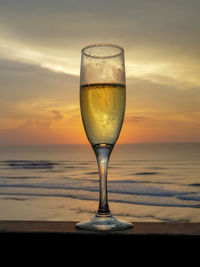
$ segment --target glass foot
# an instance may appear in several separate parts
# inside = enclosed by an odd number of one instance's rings
[[[116,219],[112,214],[106,215],[100,215],[97,213],[90,221],[86,221],[77,223],[76,226],[78,229],[95,231],[98,230],[103,231],[122,230],[128,229],[133,227],[133,224],[125,221]]]

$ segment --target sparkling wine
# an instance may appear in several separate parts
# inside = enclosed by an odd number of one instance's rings
[[[92,145],[101,144],[107,144],[114,145],[120,133],[121,128],[123,121],[125,109],[125,105],[126,93],[125,85],[121,84],[109,83],[101,84],[93,84],[81,85],[80,92],[80,99],[82,119],[87,136],[89,140]]]

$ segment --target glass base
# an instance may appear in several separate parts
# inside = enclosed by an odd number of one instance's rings
[[[128,229],[133,227],[133,224],[125,221],[116,219],[112,214],[106,215],[100,215],[97,213],[90,221],[86,221],[77,223],[76,226],[78,229],[94,231],[98,230],[103,231],[104,231],[123,230]]]

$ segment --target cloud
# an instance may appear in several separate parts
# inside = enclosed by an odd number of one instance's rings
[[[1,119],[19,119],[23,120],[30,119],[48,119],[50,110],[60,110],[60,106],[66,107],[73,105],[78,105],[79,99],[79,81],[78,77],[71,75],[52,71],[33,64],[20,62],[15,60],[4,59],[0,59],[0,93]]]
[[[20,131],[36,131],[43,128],[51,132],[53,124],[61,125],[65,120],[74,118],[78,119],[79,113],[78,109],[72,113],[71,106],[79,107],[79,77],[81,53],[81,48],[90,43],[108,42],[120,45],[125,49],[127,82],[127,123],[139,126],[152,120],[169,121],[193,122],[199,125],[200,103],[200,79],[199,64],[200,56],[199,52],[200,42],[199,28],[200,22],[199,10],[200,2],[195,0],[182,0],[180,5],[180,0],[167,1],[126,0],[122,1],[106,0],[98,1],[87,0],[83,1],[65,0],[20,0],[16,1],[8,0],[1,1],[0,16],[0,81],[0,101],[1,113],[0,124],[2,128],[14,127],[13,132],[19,132],[15,139],[20,139]]]
[[[56,110],[52,110],[53,116],[54,114],[53,120],[58,121],[64,118],[64,117],[60,111]]]
[[[57,125],[66,117],[60,111],[56,110],[51,110],[49,119],[28,119],[24,121],[18,126],[11,128],[0,129],[0,145],[31,144],[41,144],[70,143],[70,141],[75,139],[77,140],[72,142],[78,142],[81,136],[80,129],[80,122],[77,128],[77,117],[75,118],[74,111],[72,111],[72,117],[66,118],[63,124]],[[70,125],[70,127],[66,127],[66,125]]]
[[[49,0],[37,1],[27,1],[23,0],[13,1],[7,1],[1,2],[0,17],[1,50],[0,55],[21,60],[28,61],[51,70],[79,75],[80,61],[80,51],[82,47],[90,43],[101,42],[108,42],[119,44],[125,48],[127,67],[127,74],[132,76],[153,74],[155,79],[157,74],[172,78],[200,84],[199,62],[200,58],[199,52],[200,40],[199,30],[200,20],[199,14],[200,2],[195,0],[188,1],[182,0],[180,5],[180,1],[152,1],[138,0],[125,0],[121,2],[103,0],[99,1],[86,0],[83,5],[81,0],[74,1],[70,0],[66,1],[61,0],[55,1]]]
[[[149,117],[143,116],[135,116],[131,114],[126,114],[125,118],[125,122],[128,123],[134,123],[145,122],[143,121],[149,119]]]
[[[50,120],[48,121],[31,120],[30,120],[26,120],[26,122],[21,125],[14,130],[19,131],[34,130],[38,131],[39,130],[45,129],[49,129],[51,124],[51,121]]]
[[[153,1],[133,0],[117,1],[93,1],[89,0],[82,2],[81,0],[55,1],[23,1],[20,0],[16,1],[5,1],[1,3],[0,18],[2,35],[7,39],[14,39],[24,43],[30,47],[42,47],[51,52],[57,48],[63,50],[66,58],[67,52],[76,49],[78,55],[82,46],[92,42],[106,41],[114,41],[124,46],[128,51],[130,55],[132,54],[138,57],[138,50],[145,52],[145,57],[158,54],[167,55],[167,57],[181,55],[183,51],[184,55],[190,57],[195,54],[199,58],[198,50],[200,38],[198,33],[199,31],[199,11],[200,5],[199,1],[193,0],[182,0],[180,5],[180,1]]]
[[[33,131],[48,130],[49,130],[52,125],[54,121],[59,121],[63,119],[64,117],[60,111],[56,110],[51,110],[51,113],[53,113],[53,117],[52,117],[47,120],[36,120],[38,119],[32,120],[29,119],[27,120],[15,129],[17,131],[25,131],[29,130]]]
[[[186,49],[185,53],[194,51],[187,48],[196,47],[195,52],[197,52],[199,37],[199,11],[200,5],[199,1],[193,0],[181,0],[181,7],[179,0],[172,1],[159,1],[131,0],[117,1],[109,0],[96,1],[87,0],[83,2],[80,0],[75,1],[69,0],[65,1],[61,0],[55,1],[49,0],[37,1],[39,0],[31,1],[24,0],[12,1],[8,1],[1,2],[0,19],[1,25],[3,25],[1,30],[7,38],[12,37],[19,40],[24,40],[26,44],[45,46],[48,45],[48,49],[51,47],[70,48],[72,44],[76,49],[86,42],[90,42],[103,39],[117,40],[133,50],[139,46],[152,49],[152,46],[165,48],[173,46],[176,51],[180,50],[182,47]]]

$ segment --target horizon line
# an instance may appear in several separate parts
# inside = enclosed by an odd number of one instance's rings
[[[89,143],[72,143],[54,144],[40,144],[42,143],[34,144],[30,144],[26,143],[28,144],[0,144],[0,147],[6,147],[27,146],[64,146],[68,145],[81,146],[91,146],[91,144]],[[189,141],[185,142],[171,141],[169,142],[139,142],[121,143],[117,143],[114,145],[129,145],[146,144],[200,144],[200,141]]]

